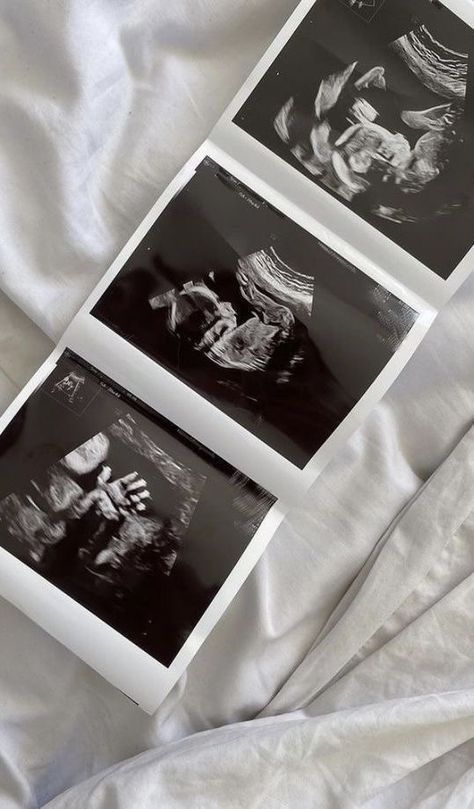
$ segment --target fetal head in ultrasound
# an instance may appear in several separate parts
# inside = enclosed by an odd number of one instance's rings
[[[295,270],[282,261],[272,246],[237,260],[234,284],[225,289],[216,273],[212,270],[205,277],[151,298],[150,305],[153,310],[165,309],[168,327],[171,333],[189,341],[193,348],[222,368],[244,371],[263,371],[269,368],[279,350],[285,349],[286,357],[279,367],[282,383],[303,356],[296,341],[297,321],[293,311],[303,310],[310,318],[313,304],[314,279]]]
[[[248,188],[208,158],[197,167],[196,173],[167,207],[93,309],[92,314],[136,346],[289,461],[302,468],[336,429],[403,341],[415,318],[412,310]]]
[[[474,200],[472,79],[474,36],[472,29],[441,4],[423,0],[319,0],[293,34],[234,119],[235,123],[311,181],[318,184],[443,278],[447,278],[472,246],[472,220]]]

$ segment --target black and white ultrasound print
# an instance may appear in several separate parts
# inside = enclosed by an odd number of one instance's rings
[[[274,501],[272,497],[233,468],[190,443],[167,422],[155,416],[69,354],[62,357],[54,371],[20,411],[0,438],[0,544],[165,665],[170,664],[250,541]],[[89,391],[89,408],[76,410],[70,407],[83,390]]]
[[[473,244],[472,230],[474,177],[473,30],[440,3],[429,0],[320,0],[300,25],[235,118],[235,123],[295,168],[327,190],[444,279],[448,277]]]
[[[303,468],[341,423],[400,346],[415,321],[415,311],[343,259],[208,158],[197,168],[195,175],[167,207],[93,309],[92,314],[166,368],[297,467]]]

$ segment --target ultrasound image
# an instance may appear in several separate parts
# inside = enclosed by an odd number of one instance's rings
[[[341,423],[400,346],[416,319],[416,313],[406,305],[207,158],[192,178],[166,208],[93,309],[93,315],[160,364],[296,466],[302,469]]]
[[[445,279],[472,246],[472,217],[474,177],[472,156],[474,128],[472,98],[473,30],[440,4],[424,0],[386,0],[383,4],[353,1],[320,0],[303,21],[236,117],[234,122],[312,180],[326,189]]]
[[[68,352],[59,361],[57,367],[18,413],[0,438],[0,545],[162,663],[169,666],[254,535],[275,499],[236,470],[181,434],[175,428]],[[87,389],[89,406],[76,411],[70,406]]]

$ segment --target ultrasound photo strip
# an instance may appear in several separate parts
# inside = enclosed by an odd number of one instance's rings
[[[0,593],[149,712],[153,712],[176,683],[249,574],[284,519],[389,388],[419,344],[439,311],[469,272],[468,261],[461,261],[472,243],[472,27],[439,4],[425,0],[304,0],[211,134],[162,194],[75,318],[53,353],[0,420]],[[463,15],[474,22],[472,9]]]

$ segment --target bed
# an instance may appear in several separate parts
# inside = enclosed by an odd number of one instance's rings
[[[0,601],[0,806],[4,809],[84,809],[147,809],[153,807],[364,807],[368,809],[469,807],[474,793],[474,644],[472,640],[474,505],[474,279],[472,275],[445,309],[393,388],[314,485],[299,509],[293,511],[186,674],[154,717],[149,717],[5,601]],[[0,408],[4,408],[36,368],[165,185],[204,137],[293,7],[295,0],[174,0],[36,2],[0,0],[2,193],[0,204]]]

